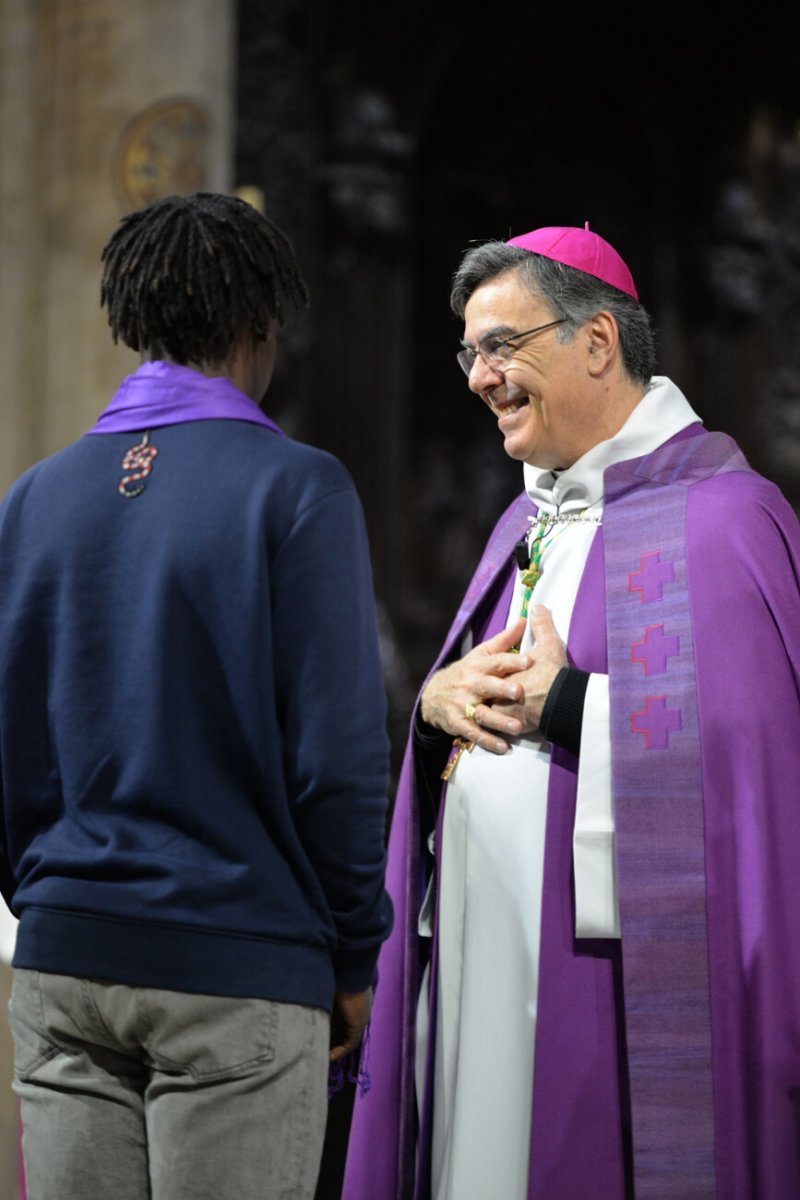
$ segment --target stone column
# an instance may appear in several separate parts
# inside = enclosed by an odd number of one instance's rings
[[[100,251],[123,214],[159,196],[196,190],[230,191],[232,181],[234,85],[235,0],[70,0],[0,0],[0,461],[0,496],[22,469],[62,447],[90,427],[124,375],[137,366],[133,353],[113,345],[99,301]],[[16,1108],[10,1089],[11,1047],[3,1012],[11,972],[0,960],[0,1200],[15,1198]]]

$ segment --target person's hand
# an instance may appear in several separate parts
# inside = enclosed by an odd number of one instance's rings
[[[524,730],[522,722],[510,707],[523,701],[522,673],[532,665],[529,656],[511,652],[519,644],[525,628],[525,619],[520,619],[516,624],[475,647],[461,659],[436,672],[427,683],[421,698],[421,716],[428,724],[497,754],[504,754],[509,748],[507,742],[496,736],[499,732],[514,737]],[[498,700],[504,702],[506,711],[497,707]]]
[[[559,671],[569,665],[564,645],[556,631],[549,611],[544,605],[532,605],[529,614],[529,621],[534,644],[530,652],[532,663],[529,669],[516,677],[524,690],[521,702],[505,702],[495,704],[495,711],[507,718],[517,719],[524,734],[538,730],[542,712],[548,693]]]
[[[354,993],[336,991],[331,1019],[331,1038],[330,1061],[335,1062],[357,1048],[361,1041],[364,1030],[369,1020],[373,1002],[373,990],[371,986],[362,992]]]

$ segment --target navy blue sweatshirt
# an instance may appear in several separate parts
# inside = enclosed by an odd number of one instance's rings
[[[255,996],[330,1008],[334,988],[355,992],[371,984],[379,946],[391,926],[391,905],[383,887],[388,750],[369,558],[361,509],[350,478],[337,459],[258,425],[214,418],[153,429],[158,454],[143,492],[132,500],[119,495],[120,461],[139,436],[129,432],[87,436],[31,469],[12,487],[0,510],[0,873],[3,895],[20,920],[14,966],[208,994]]]

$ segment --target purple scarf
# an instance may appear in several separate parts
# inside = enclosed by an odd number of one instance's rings
[[[164,426],[208,419],[227,419],[244,421],[263,426],[280,435],[282,431],[255,403],[241,392],[225,377],[208,377],[193,369],[169,362],[157,361],[144,363],[136,372],[125,379],[108,406],[101,414],[93,428],[86,432],[91,435],[146,430]]]

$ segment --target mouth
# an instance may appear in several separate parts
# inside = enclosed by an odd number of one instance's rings
[[[529,406],[529,399],[526,395],[522,395],[511,400],[506,400],[502,402],[498,402],[495,398],[489,397],[487,401],[489,407],[492,412],[498,419],[498,424],[502,424],[505,419],[513,416],[523,408]]]

